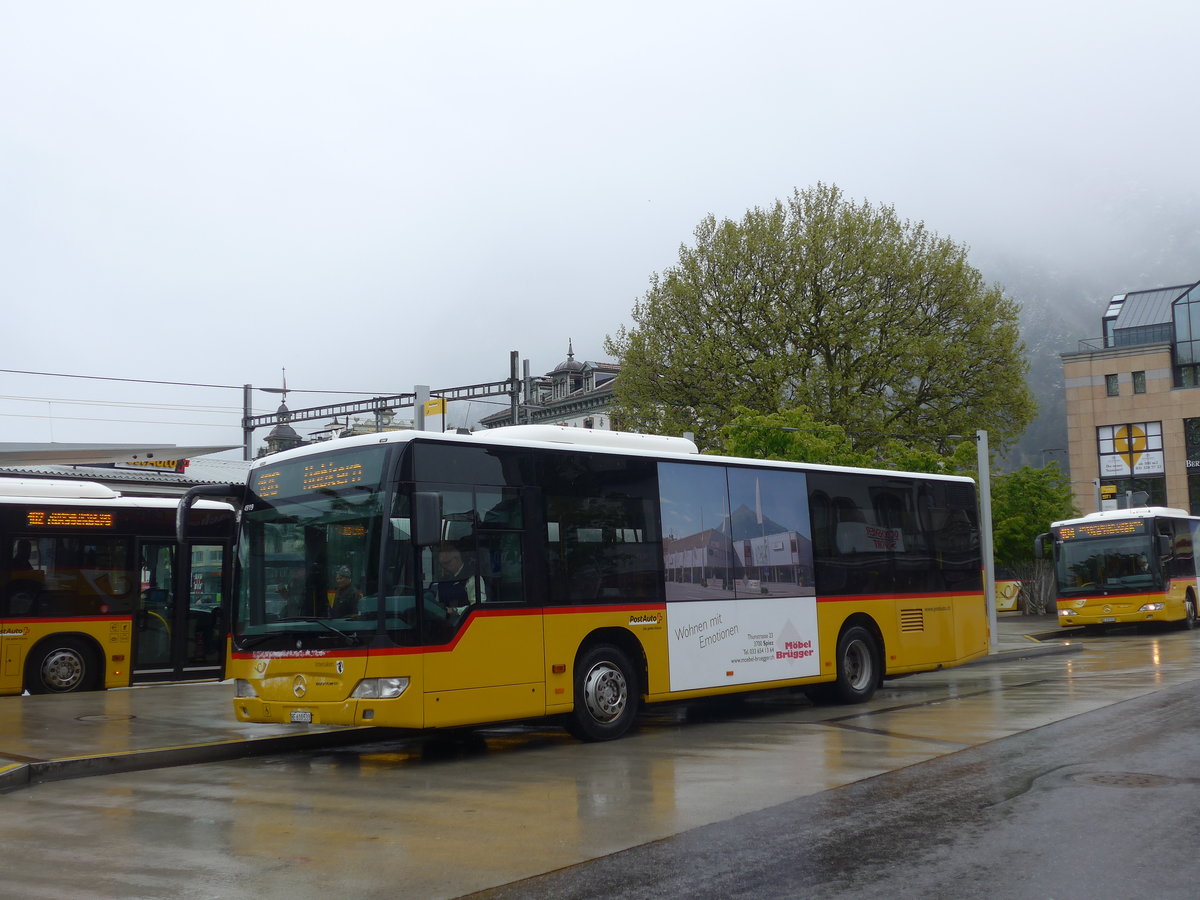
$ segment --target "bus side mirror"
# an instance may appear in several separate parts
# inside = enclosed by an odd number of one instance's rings
[[[417,492],[413,496],[413,543],[420,547],[435,546],[441,542],[442,519],[442,497],[439,492]]]
[[[1046,555],[1045,545],[1050,537],[1050,533],[1042,533],[1035,538],[1034,545],[1034,555],[1036,559],[1043,559]]]
[[[1172,540],[1169,535],[1157,534],[1158,542],[1158,547],[1159,557],[1162,559],[1170,558],[1173,554]]]

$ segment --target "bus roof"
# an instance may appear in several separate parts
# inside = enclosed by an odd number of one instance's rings
[[[1052,522],[1050,526],[1054,528],[1082,523],[1137,518],[1195,518],[1186,511],[1181,509],[1162,507],[1136,507],[1124,509],[1099,511],[1075,518]]]
[[[562,450],[572,446],[602,453],[694,461],[698,458],[706,462],[765,467],[790,468],[801,465],[808,469],[835,472],[882,473],[974,484],[974,480],[966,476],[909,472],[773,460],[700,454],[693,441],[683,438],[627,432],[615,432],[554,425],[517,425],[466,433],[405,430],[338,438],[304,446],[255,460],[251,470],[285,461],[351,448],[393,443],[405,443],[416,440],[465,444],[490,445]]]
[[[126,497],[102,484],[88,481],[71,481],[48,479],[25,479],[0,477],[0,503],[27,503],[59,506],[84,505],[106,507],[147,508],[177,508],[178,498],[154,497]],[[233,510],[233,505],[221,501],[199,500],[193,504],[196,508]]]
[[[28,479],[0,477],[0,498],[28,497],[33,498],[112,499],[119,497],[119,493],[97,482],[44,479]]]

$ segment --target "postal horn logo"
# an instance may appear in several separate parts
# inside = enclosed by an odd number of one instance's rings
[[[294,695],[298,698],[302,698],[306,695],[307,687],[305,679],[303,675],[296,675],[294,679],[292,688]]]

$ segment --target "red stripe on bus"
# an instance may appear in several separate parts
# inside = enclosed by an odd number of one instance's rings
[[[20,624],[47,624],[97,622],[133,622],[132,616],[126,615],[116,616],[102,615],[94,616],[56,617],[10,617],[3,620],[7,623],[14,626]]]

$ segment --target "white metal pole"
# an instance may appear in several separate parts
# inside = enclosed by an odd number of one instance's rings
[[[425,404],[430,398],[430,391],[431,389],[429,385],[414,385],[414,426],[416,431],[425,431]]]
[[[984,587],[989,624],[990,645],[989,652],[995,652],[998,645],[998,628],[995,589],[995,572],[993,552],[992,514],[990,492],[990,457],[987,430],[979,429],[976,434],[977,442],[977,461],[979,480],[981,521],[980,525],[981,541],[981,548],[984,570]]]

